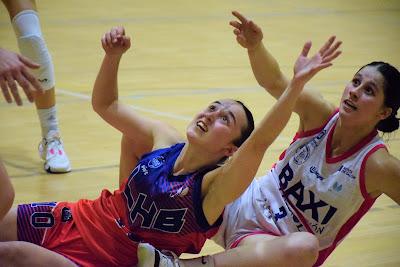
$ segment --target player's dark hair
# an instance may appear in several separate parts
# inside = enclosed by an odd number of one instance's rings
[[[400,74],[398,70],[393,66],[385,62],[378,61],[374,61],[362,67],[359,71],[367,66],[371,66],[375,67],[381,73],[384,78],[384,105],[392,109],[391,115],[377,124],[376,128],[381,131],[387,133],[395,131],[399,128],[399,120],[396,116],[400,105]]]
[[[235,100],[235,102],[241,105],[245,112],[246,117],[247,121],[247,127],[241,129],[241,136],[232,142],[238,147],[241,146],[250,135],[254,129],[254,119],[252,113],[241,101],[237,100]]]

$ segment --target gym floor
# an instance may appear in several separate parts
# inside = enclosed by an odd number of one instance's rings
[[[42,0],[37,2],[43,33],[55,65],[57,105],[62,137],[74,171],[68,174],[50,175],[44,171],[37,152],[37,146],[40,140],[40,129],[34,105],[27,102],[21,107],[0,101],[0,156],[4,161],[16,190],[15,204],[42,201],[76,200],[82,198],[95,199],[103,188],[117,189],[120,133],[110,127],[92,110],[90,101],[92,87],[104,53],[100,43],[101,36],[113,26],[123,25],[133,40],[131,49],[124,55],[119,71],[119,96],[140,114],[169,122],[182,132],[194,114],[212,101],[221,98],[234,98],[244,101],[254,113],[257,122],[274,101],[255,81],[248,62],[247,52],[236,43],[229,21],[233,19],[230,11],[237,10],[251,18],[263,29],[265,45],[276,58],[289,78],[292,74],[292,66],[305,41],[313,40],[314,51],[331,35],[337,35],[343,42],[342,48],[343,54],[330,69],[322,71],[308,85],[320,91],[328,100],[338,104],[345,85],[362,65],[375,60],[387,61],[400,68],[400,2],[396,0],[318,1],[259,0],[243,1],[197,1],[161,0],[145,1],[129,0],[107,1],[60,1]],[[370,211],[328,259],[324,266],[400,266],[400,208],[394,201],[382,195]],[[258,175],[265,173],[289,143],[297,130],[298,120],[294,115],[289,124],[266,154]],[[18,52],[14,34],[5,7],[0,5],[0,33],[1,47]],[[400,159],[400,137],[398,132],[384,137],[392,154]],[[210,240],[201,253],[211,253],[222,250]]]

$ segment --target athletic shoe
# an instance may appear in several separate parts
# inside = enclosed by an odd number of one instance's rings
[[[54,131],[50,131],[45,138],[43,138],[38,147],[40,157],[44,160],[44,168],[47,172],[52,173],[65,173],[71,171],[71,167],[70,162],[67,156],[63,147],[63,144],[60,138],[59,133]]]
[[[171,256],[168,256],[155,248],[151,245],[147,243],[139,243],[137,252],[138,258],[138,267],[184,267],[184,265],[179,263],[179,260],[175,254],[171,252],[165,252],[171,254]]]

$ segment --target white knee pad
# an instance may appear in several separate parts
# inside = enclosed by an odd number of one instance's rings
[[[16,15],[12,20],[13,27],[17,37],[18,44],[21,54],[29,58],[40,65],[40,69],[32,69],[31,71],[41,84],[44,89],[49,90],[55,86],[54,68],[51,57],[49,53],[41,32],[40,27],[39,19],[36,12],[33,10],[24,10]]]

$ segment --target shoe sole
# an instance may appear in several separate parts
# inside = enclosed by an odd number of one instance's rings
[[[59,174],[71,172],[71,168],[69,168],[65,170],[61,170],[53,169],[50,167],[45,165],[44,168],[47,173],[54,174]]]

